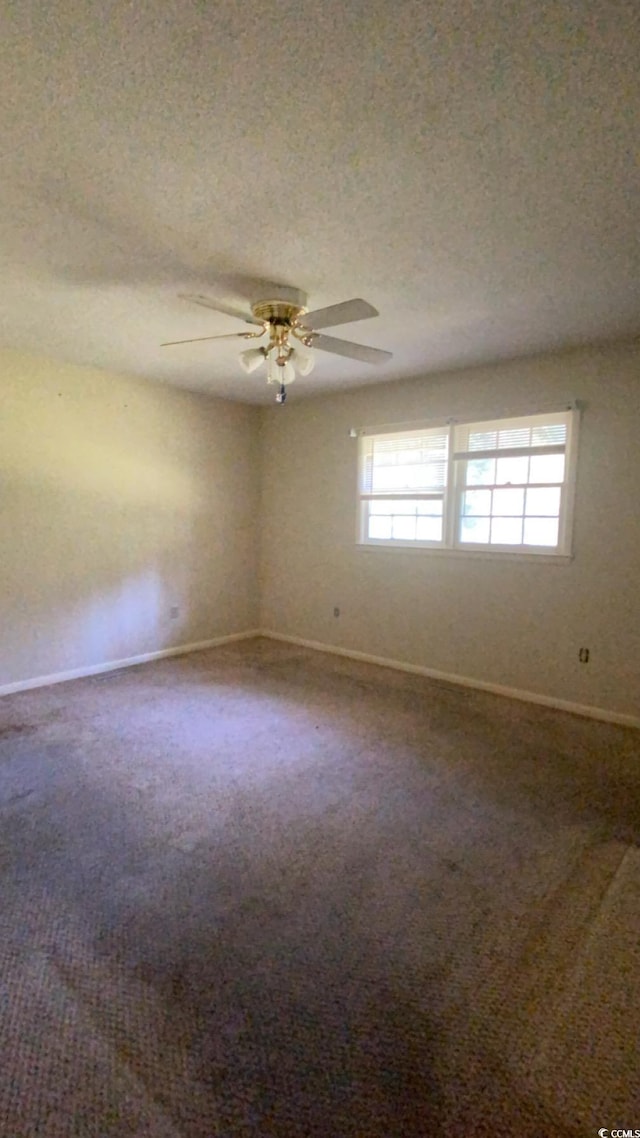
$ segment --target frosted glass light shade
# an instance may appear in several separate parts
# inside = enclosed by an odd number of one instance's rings
[[[280,369],[276,363],[275,354],[272,352],[267,355],[267,383],[280,383]]]
[[[306,377],[313,369],[315,365],[315,356],[310,352],[303,351],[297,346],[292,353],[292,359],[299,374]]]
[[[239,359],[242,367],[248,375],[256,370],[264,361],[265,355],[262,348],[252,348],[241,353]]]

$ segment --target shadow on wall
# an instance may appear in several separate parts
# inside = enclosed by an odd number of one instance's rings
[[[0,570],[0,684],[56,673],[247,629],[256,604],[255,459],[252,449],[258,419],[245,408],[161,386],[9,352],[3,352],[6,404],[0,427],[0,471],[4,479],[0,518],[3,555]],[[173,606],[178,608],[178,619],[169,620]]]
[[[4,503],[0,510],[0,531],[10,536],[4,544],[0,606],[0,684],[121,658],[247,628],[248,600],[255,570],[253,528],[217,502],[214,487],[208,502],[199,494],[178,503],[138,494],[122,498],[116,488],[110,496],[82,483],[73,486],[16,477],[5,480]],[[171,620],[171,607],[178,606],[177,619]]]

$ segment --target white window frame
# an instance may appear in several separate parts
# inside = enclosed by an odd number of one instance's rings
[[[442,547],[442,541],[386,539],[376,539],[367,537],[368,519],[368,505],[370,501],[381,500],[443,500],[443,533],[447,526],[446,507],[447,485],[450,473],[447,469],[446,482],[441,493],[436,488],[422,492],[403,491],[395,494],[389,493],[377,493],[370,491],[366,484],[366,466],[376,441],[393,442],[411,441],[419,437],[430,434],[447,435],[448,441],[447,468],[450,463],[450,425],[441,421],[418,425],[404,426],[400,428],[383,428],[361,432],[359,451],[359,518],[358,525],[359,543],[370,546],[425,548],[438,549]]]
[[[498,557],[566,559],[571,558],[580,412],[576,403],[552,410],[483,419],[441,420],[367,428],[359,432],[357,544],[364,548],[403,549],[418,549],[472,556],[477,555]],[[562,483],[542,485],[560,485],[559,533],[557,546],[513,545],[462,541],[459,536],[467,460],[488,456],[488,452],[456,452],[456,437],[462,429],[516,429],[530,425],[544,425],[543,419],[549,424],[564,422],[567,428],[566,442],[562,448],[565,458],[564,477]],[[397,500],[410,498],[414,500],[437,495],[406,492],[376,494],[365,484],[367,459],[371,454],[375,440],[402,442],[432,432],[441,434],[444,428],[448,434],[447,478],[443,496],[443,532],[441,541],[367,537],[369,502],[376,499]],[[531,447],[500,449],[500,457],[558,452],[559,447]],[[509,488],[503,484],[476,487],[480,489]]]

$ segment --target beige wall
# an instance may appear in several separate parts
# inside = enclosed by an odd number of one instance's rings
[[[97,664],[254,628],[257,622],[256,517],[259,472],[257,458],[258,412],[254,409],[135,380],[4,351],[0,353],[0,685]],[[170,606],[179,606],[179,618],[170,620]]]
[[[640,715],[640,355],[635,347],[620,346],[580,351],[300,401],[295,386],[286,405],[263,411],[262,626],[267,629],[431,668],[448,673],[632,715]],[[358,549],[355,544],[357,441],[348,437],[348,428],[448,416],[468,417],[526,413],[575,397],[584,401],[577,489],[573,560],[568,564],[504,560],[417,550]],[[591,648],[590,664],[578,664],[579,646]],[[340,619],[333,618],[334,605],[341,606]]]
[[[286,406],[258,410],[140,381],[5,351],[0,354],[0,686],[248,630],[256,626],[475,679],[633,715],[640,715],[640,445],[640,352],[630,346],[566,354],[300,401],[294,387]],[[572,398],[584,400],[575,523],[574,558],[570,564],[507,561],[407,550],[358,549],[355,544],[357,442],[348,437],[348,427],[439,417],[523,413]],[[255,536],[262,518],[262,612],[259,618]],[[578,647],[591,648],[590,664],[578,664]],[[260,479],[258,428],[262,416],[262,483]],[[170,620],[170,607],[179,606],[179,619]]]

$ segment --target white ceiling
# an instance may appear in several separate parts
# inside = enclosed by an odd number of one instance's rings
[[[160,341],[241,330],[233,318],[186,305],[176,294],[197,291],[242,307],[265,291],[253,282],[264,278],[306,290],[313,308],[361,295],[380,310],[380,318],[327,331],[394,352],[392,361],[378,369],[319,352],[315,373],[297,381],[292,396],[640,333],[638,147],[640,112],[640,5],[612,0],[475,3],[471,0],[323,0],[316,4],[186,0],[20,2],[5,7],[0,32],[2,118],[0,201],[0,337],[5,344],[254,402],[273,398],[261,375],[240,372],[235,341],[161,350]]]

